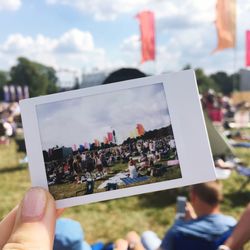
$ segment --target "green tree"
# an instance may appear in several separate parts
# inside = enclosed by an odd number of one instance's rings
[[[31,98],[32,97],[57,92],[57,88],[56,83],[57,80],[56,76],[55,71],[52,67],[48,67],[44,65],[34,62],[22,57],[20,57],[16,66],[13,66],[10,71],[10,75],[12,84],[24,86],[27,85],[29,88]]]
[[[226,72],[218,72],[214,74],[213,74],[210,76],[216,83],[219,87],[222,93],[227,94],[231,93],[233,89],[233,84],[232,79],[228,76]]]
[[[209,90],[210,89],[215,89],[213,90],[218,91],[220,90],[218,86],[213,79],[206,75],[202,69],[199,68],[195,70],[197,82],[200,93],[203,93]]]
[[[0,98],[2,101],[4,97],[2,96],[4,96],[3,91],[3,86],[7,84],[8,80],[8,73],[4,71],[0,71]]]

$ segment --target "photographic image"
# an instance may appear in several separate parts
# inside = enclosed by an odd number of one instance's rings
[[[48,190],[55,199],[57,208],[67,207],[163,190],[214,180],[216,178],[213,160],[206,130],[194,72],[192,69],[176,73],[146,77],[104,85],[22,100],[20,105],[32,186],[39,186]]]
[[[106,93],[86,96],[38,105],[36,106],[36,110],[47,182],[50,192],[56,200],[110,191],[176,179],[182,177],[175,140],[163,84],[162,82],[149,85],[113,91]]]

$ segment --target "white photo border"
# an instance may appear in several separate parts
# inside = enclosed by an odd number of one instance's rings
[[[20,102],[22,119],[24,130],[25,140],[32,186],[39,186],[48,190],[48,186],[44,161],[42,151],[42,146],[37,116],[36,106],[41,104],[50,103],[88,96],[107,93],[115,91],[145,86],[160,83],[162,83],[165,91],[166,99],[175,140],[182,178],[159,182],[151,184],[141,185],[110,191],[68,198],[56,201],[57,208],[68,207],[77,205],[123,197],[173,188],[214,180],[216,179],[214,165],[203,115],[196,81],[194,70],[186,70],[181,72],[157,76],[153,76],[141,78],[105,85],[71,91],[50,95],[27,99]]]

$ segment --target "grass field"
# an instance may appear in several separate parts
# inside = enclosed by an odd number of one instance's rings
[[[72,218],[80,221],[84,229],[87,240],[91,243],[100,240],[107,242],[123,236],[130,230],[135,230],[140,233],[148,229],[156,231],[162,237],[174,220],[176,195],[187,195],[187,189],[185,188],[171,190],[152,193],[93,204],[79,206],[70,208],[66,210],[63,216]],[[19,164],[19,159],[23,158],[24,154],[17,151],[17,145],[13,139],[10,146],[0,145],[0,182],[1,186],[0,191],[0,219],[20,201],[25,192],[30,186],[29,176],[27,166]],[[227,214],[232,215],[238,218],[246,205],[250,200],[250,184],[243,189],[240,189],[241,183],[247,179],[233,172],[230,178],[223,182],[224,186],[224,201],[222,205],[222,211]],[[236,155],[240,158],[244,160],[246,164],[250,165],[250,149],[236,149]],[[250,244],[244,248],[250,250]]]
[[[68,183],[56,184],[49,186],[49,189],[51,193],[56,200],[73,197],[77,196],[81,196],[85,194],[87,190],[86,185],[86,183],[81,183],[77,184],[76,182],[72,183]],[[148,180],[126,186],[125,184],[121,185],[119,185],[118,189],[135,186],[153,183],[170,180],[174,179],[181,178],[181,173],[179,165],[174,166],[170,168],[167,167],[167,161],[158,162],[167,169],[165,173],[163,173],[163,175],[159,177],[148,176]],[[95,181],[94,184],[94,193],[101,192],[106,192],[105,188],[99,189],[97,188],[105,181],[119,173],[124,172],[125,172],[128,167],[128,163],[117,163],[111,167],[109,172],[107,175],[103,176],[103,178]]]

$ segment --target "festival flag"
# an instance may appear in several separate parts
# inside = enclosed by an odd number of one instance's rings
[[[113,142],[113,133],[112,132],[108,132],[107,134],[108,140],[109,142]]]
[[[72,148],[74,150],[72,151],[77,151],[77,147],[75,143]]]
[[[139,136],[137,128],[134,129],[134,133],[135,139],[138,135]]]
[[[129,136],[131,139],[134,138],[134,134],[133,131],[130,131],[130,135]]]
[[[108,144],[109,142],[109,141],[106,135],[103,139],[104,144]]]
[[[84,144],[84,148],[87,149],[89,149],[89,143],[85,142]]]
[[[247,30],[246,33],[246,66],[250,66],[250,30]]]
[[[10,85],[9,89],[10,87],[10,91],[11,101],[14,102],[16,101],[16,90],[14,85]]]
[[[141,124],[137,124],[136,128],[137,130],[138,135],[141,136],[145,134],[145,130],[143,125]]]
[[[114,129],[112,133],[113,133],[113,142],[116,143],[117,141],[116,137],[116,133]]]
[[[23,91],[21,86],[17,86],[16,88],[18,101],[23,99]]]
[[[228,48],[234,48],[236,45],[236,0],[217,0],[216,11],[216,21],[215,21],[217,32],[218,39],[218,43],[216,48],[213,52],[219,51]]]
[[[137,18],[138,18],[140,23],[141,43],[141,63],[142,63],[149,60],[155,60],[155,28],[154,17],[154,13],[150,11],[144,11],[139,13],[136,17]]]
[[[5,85],[4,86],[3,88],[4,92],[4,101],[6,102],[10,102],[11,97],[10,96],[9,86]]]
[[[24,99],[29,98],[29,87],[28,86],[24,86]]]
[[[100,146],[100,144],[99,140],[95,139],[94,142],[95,146],[98,147]]]

